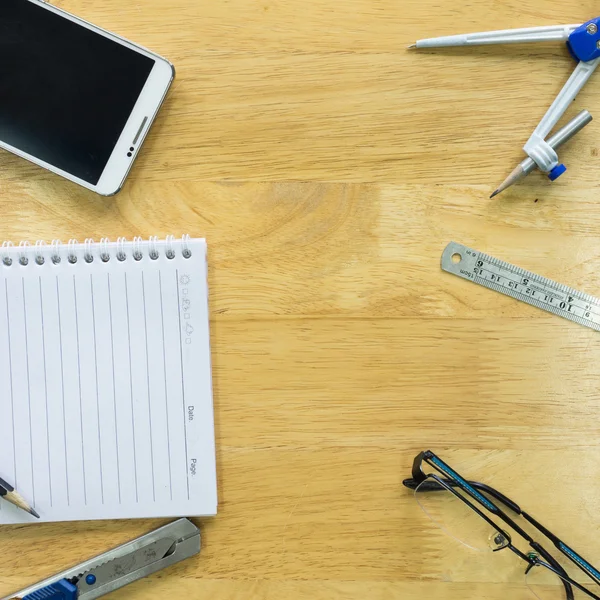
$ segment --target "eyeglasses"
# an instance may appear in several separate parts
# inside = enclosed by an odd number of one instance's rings
[[[600,585],[600,572],[555,535],[519,507],[515,502],[491,487],[474,481],[466,480],[431,451],[426,451],[419,454],[414,461],[411,479],[404,480],[403,485],[415,491],[415,496],[418,503],[431,520],[449,535],[468,547],[477,550],[489,550],[496,552],[508,549],[526,563],[526,584],[538,600],[575,600],[591,598],[600,600],[600,597],[572,578],[551,553],[535,540],[511,517],[499,505],[521,517],[551,542],[558,551],[588,576],[596,584]],[[506,525],[526,541],[531,549],[527,554],[515,547]],[[423,469],[425,463],[436,471],[427,475]]]

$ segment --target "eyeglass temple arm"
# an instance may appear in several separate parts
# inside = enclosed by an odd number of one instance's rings
[[[411,489],[415,489],[429,477],[423,470],[423,463],[432,457],[433,453],[430,450],[419,453],[414,459],[412,469],[412,480],[415,486],[411,485],[411,480],[406,480],[402,483]],[[522,513],[521,508],[514,502],[496,490],[484,484],[472,481],[467,481],[471,486],[479,490],[485,492],[505,505],[518,514]],[[458,485],[458,483],[445,477],[445,480],[453,485]]]
[[[517,504],[500,492],[491,487],[479,482],[467,480],[471,486],[479,491],[483,491],[509,508],[515,513],[520,514],[523,512]],[[411,479],[407,479],[403,481],[403,485],[410,489],[416,489],[419,485],[423,485],[422,491],[435,491],[440,489],[433,481],[431,484],[419,482],[414,477]],[[459,482],[445,478],[444,481],[448,484],[454,487],[460,487]]]

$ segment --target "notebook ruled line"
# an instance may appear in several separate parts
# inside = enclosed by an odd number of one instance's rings
[[[131,404],[132,433],[133,441],[133,456],[135,480],[136,503],[139,502],[138,477],[137,466],[136,434],[134,413],[133,386],[132,364],[131,341],[130,313],[129,298],[127,272],[124,275],[125,291],[127,324],[128,340],[129,364],[130,392]]]
[[[156,501],[155,472],[154,458],[153,439],[152,430],[153,432],[152,413],[152,405],[150,379],[148,339],[146,300],[145,283],[144,272],[141,273],[144,320],[146,362],[146,371],[148,396],[149,418],[150,451],[152,482],[153,500]]]
[[[119,430],[117,413],[116,390],[115,360],[114,345],[114,330],[113,323],[112,294],[110,273],[107,274],[108,298],[108,303],[110,327],[111,349],[112,383],[113,381],[113,404],[115,424],[115,443],[116,451],[117,473],[117,480],[119,504],[121,504],[122,500],[120,465],[119,438]]]
[[[67,428],[66,423],[65,393],[64,376],[64,358],[63,349],[62,326],[59,279],[57,275],[56,281],[58,324],[59,343],[61,370],[60,368],[62,404],[62,412],[64,428],[63,429],[64,440],[65,460],[66,488],[67,506],[70,506],[70,487],[69,480],[68,457],[68,453],[67,436],[66,432]]]
[[[92,314],[92,329],[93,335],[94,357],[95,379],[96,398],[98,426],[98,445],[100,469],[99,468],[100,477],[101,503],[104,504],[105,499],[104,494],[103,461],[101,434],[100,398],[99,397],[98,370],[98,361],[97,342],[95,309],[94,292],[93,275],[90,275],[90,286]]]
[[[85,458],[85,450],[84,452],[85,443],[83,421],[82,389],[81,378],[81,360],[80,339],[77,296],[76,283],[75,275],[73,277],[73,284],[75,308],[74,311],[76,331],[77,351],[78,376],[79,394],[80,416],[81,440],[81,449],[83,472],[83,481],[84,503],[87,506],[87,486],[85,474],[86,473]]]
[[[25,291],[25,279],[22,277],[22,293],[24,317],[24,339],[25,343],[27,388],[29,420],[29,430],[30,450],[32,481],[32,495],[34,506],[36,502],[34,465],[33,446],[33,431],[31,403],[31,388],[30,375],[29,352],[29,347],[27,325],[27,311]]]
[[[16,458],[16,443],[14,402],[13,379],[12,347],[11,341],[9,304],[8,293],[8,282],[5,280],[6,309],[7,313],[7,331],[8,353],[9,364],[10,384],[11,406],[12,428],[13,460],[13,471],[14,473],[13,478],[18,488]]]
[[[170,427],[169,422],[167,374],[166,353],[165,333],[164,314],[164,307],[162,283],[162,278],[160,270],[158,274],[159,286],[159,290],[161,313],[161,327],[162,335],[163,355],[164,377],[165,408],[167,435],[168,458],[169,458],[168,464],[169,478],[170,498],[173,499],[172,465],[171,454]]]
[[[51,467],[50,438],[49,411],[48,402],[48,382],[47,375],[45,329],[44,324],[44,317],[43,310],[44,304],[41,277],[38,278],[40,298],[40,308],[41,328],[43,364],[44,384],[44,389],[46,416],[47,453],[49,469],[48,469],[50,501],[50,506],[53,507],[52,469]]]
[[[179,341],[181,365],[181,376],[182,394],[184,427],[184,441],[185,445],[186,467],[187,495],[188,501],[190,498],[189,466],[188,444],[187,435],[187,427],[185,421],[186,410],[184,370],[183,349],[182,329],[181,318],[181,305],[179,287],[179,270],[176,268],[175,277],[175,284],[177,291],[178,318],[179,326]]]

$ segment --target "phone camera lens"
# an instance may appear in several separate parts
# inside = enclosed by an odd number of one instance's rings
[[[134,151],[134,147],[130,147],[130,152],[133,152]]]
[[[128,152],[127,155],[128,157],[132,157],[132,153],[130,152]]]

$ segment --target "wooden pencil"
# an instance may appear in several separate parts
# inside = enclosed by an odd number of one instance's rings
[[[13,487],[1,478],[0,479],[0,497],[37,518],[41,517],[26,501],[19,493],[17,493]]]

